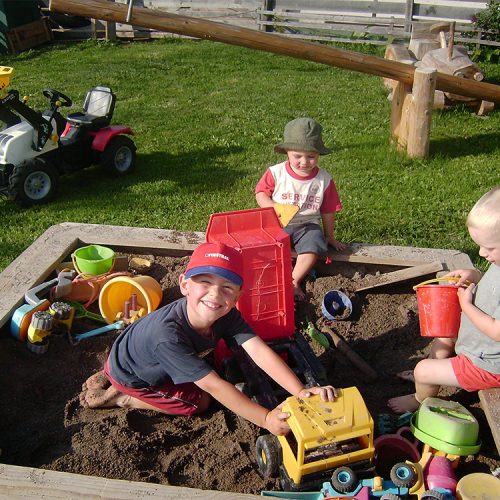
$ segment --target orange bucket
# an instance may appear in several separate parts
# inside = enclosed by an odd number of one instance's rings
[[[458,287],[455,285],[446,285],[433,283],[440,281],[452,281],[453,278],[440,278],[424,282],[414,287],[416,291],[419,315],[420,332],[423,337],[457,338],[459,329],[461,316],[461,309],[457,293]]]

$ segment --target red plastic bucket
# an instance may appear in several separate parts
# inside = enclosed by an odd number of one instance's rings
[[[439,279],[435,279],[417,285],[413,288],[416,290],[419,315],[420,332],[423,337],[432,337],[455,338],[457,337],[460,324],[461,309],[457,293],[458,287],[455,285],[432,284],[430,283],[443,280]],[[446,277],[446,281],[451,280]]]

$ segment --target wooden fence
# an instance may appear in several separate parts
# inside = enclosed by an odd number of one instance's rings
[[[456,21],[456,41],[460,43],[473,43],[477,46],[483,45],[500,46],[500,32],[495,33],[496,41],[482,39],[485,34],[474,29],[471,22],[472,16],[487,7],[488,0],[226,0],[133,0],[133,5],[240,26],[248,28],[280,33],[290,37],[314,40],[383,44],[397,40],[406,40],[410,38],[413,27],[424,22]],[[156,38],[166,34],[118,23],[116,31],[118,37],[139,37]],[[97,37],[104,32],[104,27],[98,23],[96,29]],[[132,0],[114,0],[118,3],[128,3]]]

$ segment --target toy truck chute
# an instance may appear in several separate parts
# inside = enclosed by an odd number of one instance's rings
[[[286,436],[263,435],[258,438],[256,444],[257,460],[261,474],[270,477],[280,475],[282,488],[286,491],[304,491],[318,488],[332,473],[334,469],[346,465],[354,469],[370,470],[375,451],[373,436],[374,422],[357,387],[349,387],[340,390],[340,395],[334,402],[324,402],[318,395],[307,398],[288,397],[283,406],[283,411],[291,413],[288,420],[291,430]]]

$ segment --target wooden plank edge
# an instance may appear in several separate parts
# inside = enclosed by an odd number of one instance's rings
[[[500,387],[478,391],[481,407],[484,412],[491,430],[493,438],[497,448],[498,453],[500,456]]]
[[[30,499],[48,498],[55,499],[64,498],[107,499],[133,499],[146,497],[150,498],[175,499],[212,499],[237,500],[256,499],[257,495],[215,491],[131,481],[104,478],[95,476],[87,476],[78,474],[3,464],[0,464],[0,498],[11,499],[15,498]]]
[[[382,274],[375,278],[379,280],[378,282],[357,288],[354,292],[359,292],[374,288],[397,283],[424,276],[441,271],[443,268],[443,263],[436,261],[431,263],[415,266],[405,269]]]

